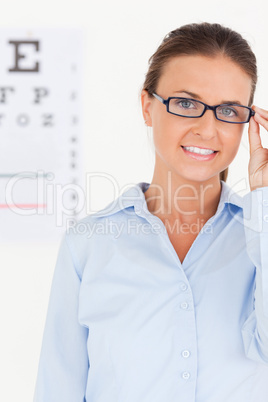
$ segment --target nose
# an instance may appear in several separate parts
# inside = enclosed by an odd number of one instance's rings
[[[192,120],[195,120],[193,130],[195,134],[199,135],[203,138],[206,139],[210,139],[217,135],[217,129],[219,121],[217,120],[213,110],[211,110],[207,109],[204,114],[204,115],[198,118]]]

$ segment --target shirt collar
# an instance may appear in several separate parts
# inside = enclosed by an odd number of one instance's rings
[[[130,207],[134,207],[135,212],[139,212],[143,211],[149,213],[146,202],[144,193],[149,187],[151,183],[144,182],[140,182],[133,185],[125,191],[118,197],[110,203],[103,209],[93,214],[96,217],[102,217],[111,215]],[[226,204],[237,207],[243,209],[243,198],[236,193],[231,188],[228,184],[221,180],[222,190],[220,199],[216,213],[217,214],[221,212]]]

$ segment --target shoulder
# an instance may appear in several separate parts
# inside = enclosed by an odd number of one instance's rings
[[[105,254],[112,251],[115,246],[115,240],[125,235],[128,220],[135,215],[134,204],[130,199],[123,200],[122,195],[108,204],[104,208],[81,219],[69,225],[66,229],[63,237],[67,244],[80,277],[82,276],[85,265],[89,262],[93,262],[100,258]]]

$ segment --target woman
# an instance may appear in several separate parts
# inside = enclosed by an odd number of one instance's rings
[[[155,167],[152,182],[135,184],[104,209],[79,221],[73,231],[64,235],[56,265],[47,315],[35,392],[35,402],[178,402],[267,402],[268,388],[268,150],[262,147],[259,131],[260,124],[268,130],[268,111],[252,106],[257,77],[256,59],[247,42],[237,33],[218,24],[201,23],[186,25],[168,34],[152,57],[141,95],[142,111],[146,124],[152,128],[155,148]],[[244,126],[249,122],[248,135],[250,147],[249,176],[250,192],[242,198],[226,184],[228,167],[238,151]]]

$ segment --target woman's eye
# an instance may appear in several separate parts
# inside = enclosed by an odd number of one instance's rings
[[[191,104],[191,102],[187,101],[181,101],[181,103],[182,107],[187,108],[189,108]]]
[[[191,101],[186,100],[182,100],[177,102],[178,106],[181,106],[183,108],[188,109],[195,106],[194,105]]]
[[[237,113],[235,109],[234,108],[226,107],[221,107],[219,110],[221,114],[227,117],[232,117],[237,116]]]

